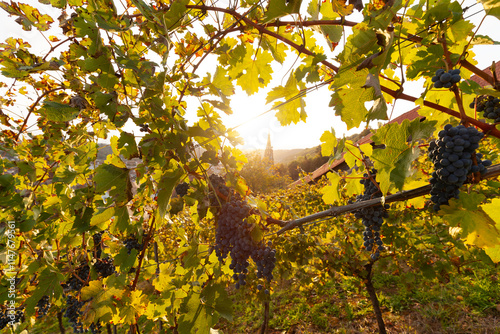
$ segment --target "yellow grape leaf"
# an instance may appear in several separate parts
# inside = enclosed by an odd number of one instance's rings
[[[364,192],[364,186],[360,183],[362,176],[363,178],[363,173],[355,173],[357,174],[352,173],[349,178],[346,179],[346,185],[345,189],[346,191],[346,195],[349,197],[360,194]]]
[[[322,142],[321,147],[321,152],[322,156],[329,156],[333,155],[335,146],[337,145],[337,140],[335,136],[335,132],[333,128],[332,127],[331,131],[324,131],[324,132],[320,138],[321,142]]]
[[[320,191],[324,194],[323,195],[322,197],[324,202],[327,204],[332,204],[340,199],[339,191],[338,189],[341,178],[338,174],[334,172],[331,172],[327,174],[327,176],[331,185],[323,187]]]
[[[160,272],[158,276],[158,277],[153,280],[153,284],[156,289],[160,291],[162,291],[166,290],[166,288],[170,286],[170,283],[172,279],[171,273],[172,273],[171,265],[167,263],[162,263],[164,264],[160,264]]]
[[[373,145],[372,147],[371,143],[361,144],[360,147],[361,151],[363,152],[365,156],[371,156],[373,152]]]
[[[168,314],[171,306],[170,300],[166,299],[162,299],[160,303],[153,302],[149,302],[146,308],[144,315],[146,315],[148,319],[153,320],[155,320]]]
[[[358,161],[360,161],[361,157],[361,153],[360,153],[358,148],[354,146],[352,142],[350,141],[346,141],[345,148],[345,152],[344,157],[345,161],[350,168],[356,166]]]
[[[143,306],[145,297],[140,290],[135,290],[130,292],[130,294],[127,299],[127,303],[121,307],[120,312],[120,316],[123,322],[127,324],[134,324],[136,320],[136,317],[140,317],[144,312],[145,310]],[[124,295],[124,300],[126,298]]]

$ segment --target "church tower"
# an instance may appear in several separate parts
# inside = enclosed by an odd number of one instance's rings
[[[266,149],[264,155],[264,160],[266,160],[272,165],[274,164],[273,151],[273,147],[272,149],[271,142],[270,134],[269,132],[268,137]]]

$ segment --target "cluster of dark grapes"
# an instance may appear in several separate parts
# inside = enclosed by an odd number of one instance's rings
[[[234,272],[233,278],[236,282],[236,289],[246,284],[246,277],[248,273],[249,261],[250,257],[257,264],[257,276],[260,278],[265,277],[269,283],[273,278],[272,272],[275,266],[276,256],[275,258],[276,250],[271,249],[272,244],[265,245],[254,241],[251,234],[254,227],[252,223],[248,222],[246,218],[251,214],[252,209],[247,203],[240,199],[234,199],[223,204],[217,218],[216,239],[215,251],[220,262],[223,263],[230,253],[231,259],[230,269]]]
[[[388,217],[387,209],[389,208],[389,204],[381,205],[382,204],[374,206],[360,209],[354,212],[356,218],[361,219],[365,229],[363,233],[363,238],[365,249],[369,252],[373,252],[370,256],[372,260],[377,260],[381,252],[385,250],[380,235],[380,230],[383,223],[384,219]],[[376,173],[376,169],[372,169],[371,174],[365,173],[360,183],[364,185],[364,194],[356,196],[356,202],[360,202],[379,197],[382,195],[378,187],[374,182]]]
[[[274,278],[272,273],[275,266],[276,260],[276,250],[272,248],[272,242],[269,240],[266,247],[260,247],[252,254],[252,258],[256,264],[257,268],[257,278],[265,278],[270,283]],[[270,292],[267,290],[264,291],[268,294]],[[259,290],[263,288],[259,288],[259,284],[257,287]]]
[[[75,271],[69,279],[62,287],[66,288],[70,290],[79,291],[84,285],[83,281],[84,282],[88,282],[89,277],[90,273],[90,268],[88,264],[81,264]]]
[[[143,244],[138,243],[138,240],[134,237],[130,237],[123,241],[124,246],[125,245],[126,250],[129,255],[133,249],[135,249],[139,252],[142,250],[143,246]]]
[[[95,254],[96,254],[96,258],[100,258],[102,251],[102,237],[103,231],[101,231],[96,233],[91,237],[93,238]]]
[[[3,311],[5,312],[0,312],[0,330],[4,329],[9,323],[17,323],[22,322],[24,316],[24,312],[20,310],[15,311],[14,319],[11,318],[8,314],[8,310]]]
[[[472,108],[479,112],[483,112],[483,116],[488,119],[492,119],[495,123],[500,122],[500,98],[492,96],[483,95],[475,98],[473,102],[470,104],[470,108]]]
[[[107,257],[103,259],[99,259],[93,264],[94,268],[99,275],[104,278],[109,276],[115,273],[115,267],[113,263],[113,258],[112,258],[108,256],[109,257]]]
[[[189,189],[189,184],[185,182],[183,182],[179,184],[175,187],[175,193],[181,197],[185,196],[187,193]]]
[[[98,334],[102,333],[102,326],[100,322],[98,323],[92,323],[89,328],[90,332],[93,334]]]
[[[454,84],[458,83],[461,79],[460,73],[460,69],[456,69],[450,70],[446,72],[442,69],[438,69],[435,74],[431,79],[434,84],[435,89],[436,88],[451,88]]]
[[[4,329],[8,324],[10,320],[4,312],[0,312],[0,330]]]
[[[226,186],[225,181],[222,177],[216,174],[209,175],[209,186],[211,191],[209,196],[210,206],[218,206],[222,203],[228,200],[230,193],[230,188]]]
[[[431,186],[431,200],[434,204],[434,210],[439,211],[441,205],[447,205],[449,200],[454,197],[458,199],[459,193],[459,189],[467,179],[469,174],[478,172],[484,173],[487,166],[491,165],[491,160],[481,160],[482,154],[479,153],[475,154],[475,150],[479,147],[479,142],[485,134],[472,127],[466,127],[462,125],[454,127],[448,123],[439,133],[437,140],[430,142],[428,150],[428,155],[434,165],[434,171],[430,180]],[[476,164],[473,163],[475,158]]]
[[[144,123],[145,124],[140,125],[140,132],[149,132],[149,125]]]
[[[83,313],[81,309],[86,302],[82,301],[78,301],[78,299],[70,295],[66,295],[66,302],[67,306],[64,315],[67,318],[73,329],[74,333],[84,333],[85,331],[82,323],[80,319]]]
[[[41,318],[45,316],[50,308],[50,305],[51,307],[49,296],[45,295],[37,302],[36,309],[37,307],[36,314],[36,318]]]

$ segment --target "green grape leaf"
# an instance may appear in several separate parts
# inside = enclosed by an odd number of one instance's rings
[[[129,170],[126,168],[120,168],[113,164],[102,164],[96,169],[96,173],[94,179],[95,186],[98,193],[102,193],[108,190],[126,191],[126,182],[127,184]]]
[[[291,1],[283,0],[270,0],[268,7],[264,15],[262,23],[267,23],[272,21],[278,18],[294,13],[299,13],[302,0],[289,0]]]
[[[115,155],[123,155],[124,158],[130,160],[130,159],[139,157],[139,154],[137,146],[134,135],[124,131],[120,135],[119,140],[115,135],[111,139],[111,146]]]
[[[418,118],[412,121],[404,120],[401,124],[395,123],[389,124],[379,129],[372,138],[376,145],[385,145],[384,149],[375,149],[371,157],[377,170],[389,176],[389,179],[382,178],[381,188],[385,190],[389,190],[389,181],[395,184],[398,189],[402,190],[406,179],[413,174],[412,165],[413,161],[418,158],[420,151],[418,144],[419,140],[428,138],[433,134],[435,122],[426,121],[422,122]]]
[[[139,252],[135,249],[132,249],[130,253],[131,254],[127,253],[127,249],[125,247],[121,247],[120,251],[114,258],[114,262],[117,267],[119,267],[121,272],[125,273],[129,272],[132,267],[135,263]]]
[[[58,272],[56,268],[51,267],[47,267],[39,273],[38,280],[35,290],[31,293],[30,297],[26,299],[25,306],[27,316],[32,316],[35,312],[35,307],[38,302],[44,295],[48,296],[52,296],[56,299],[63,294],[63,290],[60,282],[64,281],[64,276]]]
[[[67,4],[67,0],[39,0],[39,2],[46,4],[50,4],[54,7],[63,9],[64,8],[65,8]]]
[[[498,221],[498,209],[499,199],[494,199],[490,204],[480,205],[486,197],[484,195],[475,193],[461,193],[458,200],[453,199],[449,201],[449,205],[442,205],[440,211],[443,215],[443,220],[447,222],[451,227],[459,227],[461,230],[461,237],[466,244],[474,245],[485,250],[492,260],[497,263],[500,262],[500,221]]]
[[[86,318],[89,322],[99,319],[102,321],[109,321],[112,319],[113,309],[113,299],[122,295],[123,291],[111,285],[104,285],[111,280],[107,278],[102,281],[98,280],[90,281],[88,286],[83,287],[81,291],[81,296],[83,300],[90,300],[90,301],[87,307],[92,311],[87,313]]]
[[[319,27],[321,31],[325,37],[329,46],[332,51],[335,49],[339,42],[342,36],[343,32],[343,27],[341,26],[325,26],[323,25]]]
[[[154,21],[156,17],[152,9],[147,3],[142,0],[131,0],[131,3],[137,8],[138,8],[142,15],[148,20]]]
[[[232,302],[227,293],[225,288],[222,284],[211,281],[202,291],[201,296],[207,308],[217,312],[221,316],[225,319],[231,322],[233,319]]]
[[[168,210],[168,206],[173,190],[175,186],[183,175],[184,175],[184,171],[180,165],[173,161],[171,163],[168,167],[168,169],[165,169],[158,184],[158,191],[157,198],[158,208],[156,212],[158,218],[161,220],[164,218]]]
[[[50,121],[57,122],[65,122],[70,121],[78,117],[81,111],[77,108],[73,108],[67,104],[51,101],[44,101],[42,107],[37,111],[42,115]]]
[[[221,315],[227,319],[232,319],[232,314],[231,307],[232,303],[224,289],[221,285],[211,283],[199,294],[193,291],[185,298],[180,310],[181,314],[178,321],[179,325],[178,329],[180,334],[201,333],[208,333],[211,327],[216,323]]]
[[[368,72],[367,68],[356,72],[353,68],[349,69],[341,69],[337,75],[332,85],[335,89],[330,102],[329,106],[334,108],[337,116],[338,114],[346,124],[348,129],[359,127],[362,121],[366,121],[369,115],[364,103],[377,98],[375,90],[371,87],[365,85],[367,78]]]
[[[170,31],[184,24],[186,20],[187,15],[186,14],[187,9],[186,6],[189,2],[189,0],[180,0],[171,3],[168,11],[164,11],[163,13],[162,19],[165,23],[165,28]],[[162,14],[157,14],[160,15]]]

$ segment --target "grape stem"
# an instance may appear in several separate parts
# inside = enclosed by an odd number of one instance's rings
[[[364,208],[382,204],[383,197],[376,198],[347,205],[338,207],[333,207],[327,210],[323,211],[301,218],[283,223],[279,225],[284,225],[277,233],[278,236],[285,232],[301,226],[306,223],[327,217],[334,217],[343,213],[352,212]],[[384,203],[388,203],[402,201],[430,194],[431,184],[410,190],[400,192],[386,196]],[[492,178],[500,175],[500,164],[488,167],[486,173],[481,176],[481,180]]]
[[[455,96],[457,104],[459,109],[462,122],[464,126],[468,127],[469,125],[468,118],[463,107],[463,103],[461,98],[459,90],[456,84],[454,84],[452,88],[452,90]]]

